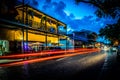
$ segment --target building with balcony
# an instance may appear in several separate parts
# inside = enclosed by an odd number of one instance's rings
[[[17,14],[14,17],[8,16],[12,18],[5,18],[2,16],[0,16],[0,27],[1,32],[0,33],[0,52],[1,54],[8,53],[6,54],[13,53],[21,53],[33,51],[31,52],[37,52],[48,49],[51,47],[63,46],[67,47],[66,44],[61,44],[59,43],[61,39],[67,39],[66,32],[67,34],[67,28],[66,24],[44,13],[28,5],[19,5],[15,7],[15,9]]]

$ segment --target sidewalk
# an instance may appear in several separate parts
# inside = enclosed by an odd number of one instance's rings
[[[120,80],[120,74],[119,76],[120,72],[120,61],[117,60],[116,53],[112,52],[108,54],[103,66],[102,69],[101,73],[98,80],[110,80],[108,79],[113,80]]]

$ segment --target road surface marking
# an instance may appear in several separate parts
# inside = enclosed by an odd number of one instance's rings
[[[60,61],[66,58],[66,57],[58,59],[55,61]]]

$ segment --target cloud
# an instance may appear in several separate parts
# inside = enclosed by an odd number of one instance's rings
[[[46,0],[44,3],[43,7],[42,5],[42,10],[53,17],[54,17],[67,24],[68,27],[68,31],[70,32],[67,33],[74,31],[72,30],[76,31],[80,31],[81,29],[85,29],[95,31],[95,29],[98,29],[98,27],[95,27],[95,25],[98,26],[97,24],[100,24],[98,23],[96,24],[95,22],[98,20],[99,22],[99,19],[98,19],[95,20],[93,16],[85,16],[81,19],[75,19],[75,18],[74,14],[70,13],[69,14],[65,11],[66,5],[65,3],[61,1],[59,2],[53,2],[50,0]],[[96,32],[98,32],[97,30]]]
[[[67,17],[66,12],[65,14],[64,10],[66,6],[67,5],[63,2],[62,1],[58,2],[53,2],[50,0],[46,0],[44,3],[43,8],[42,6],[42,11],[43,11],[52,16],[60,20],[62,20],[62,19]]]
[[[36,6],[37,8],[39,4],[37,0],[24,0],[25,4],[28,4],[36,8]],[[22,0],[18,0],[21,1],[22,3]]]
[[[73,19],[74,17],[75,19],[75,17],[72,13],[68,16]]]
[[[94,31],[94,32],[99,33],[100,28],[104,26],[108,23],[112,21],[106,20],[92,16],[85,16],[81,19],[76,19],[75,17],[77,16],[73,16],[75,15],[69,12],[65,11],[66,7],[66,4],[62,1],[55,1],[57,2],[50,0],[45,0],[43,3],[43,5],[39,4],[39,5],[43,6],[40,8],[42,8],[41,10],[47,14],[65,23],[66,25],[67,23],[68,30],[69,32],[68,33],[72,32],[73,30],[75,31],[79,31],[83,29]]]

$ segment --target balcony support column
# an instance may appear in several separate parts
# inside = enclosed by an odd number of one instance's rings
[[[22,38],[23,38],[22,41],[22,53],[24,53],[24,27],[22,27],[22,35],[23,33]],[[24,25],[24,0],[22,0],[23,11],[22,12],[22,22]]]

